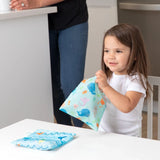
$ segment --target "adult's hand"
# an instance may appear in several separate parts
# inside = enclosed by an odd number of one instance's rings
[[[16,10],[20,10],[31,9],[40,7],[40,5],[39,0],[11,0],[10,5],[11,9]]]
[[[14,9],[19,10],[30,9],[43,7],[48,6],[52,4],[56,4],[65,1],[63,0],[11,0],[10,5],[11,9],[16,10]]]

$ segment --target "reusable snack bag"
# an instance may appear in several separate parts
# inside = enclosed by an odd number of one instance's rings
[[[18,139],[12,142],[12,143],[17,145],[18,146],[34,149],[41,150],[52,150],[60,147],[72,140],[75,136],[77,134],[73,133],[59,132],[52,131],[41,129],[39,129],[32,133],[28,136],[20,139]]]
[[[69,96],[65,101],[60,108],[60,110],[82,121],[88,125],[88,126],[97,131],[99,126],[99,124],[103,114],[106,107],[105,98],[104,94],[99,90],[97,83],[95,83],[96,76],[86,80],[83,80]]]

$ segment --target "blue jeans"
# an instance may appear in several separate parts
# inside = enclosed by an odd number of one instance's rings
[[[49,30],[50,46],[51,65],[52,83],[54,113],[57,123],[69,125],[71,125],[71,117],[63,112],[59,111],[59,108],[72,91],[76,88],[83,78],[84,74],[85,61],[87,44],[88,36],[88,22],[84,22],[86,23],[79,24],[68,28],[63,30]],[[73,118],[72,119],[75,126],[81,127],[83,124],[80,120]]]

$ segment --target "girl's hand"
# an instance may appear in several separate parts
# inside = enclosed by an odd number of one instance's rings
[[[97,71],[95,75],[96,75],[96,81],[95,81],[98,85],[99,89],[103,91],[105,87],[109,86],[108,85],[107,81],[107,77],[105,73],[101,70]]]

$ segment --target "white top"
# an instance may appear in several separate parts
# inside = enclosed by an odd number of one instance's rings
[[[138,75],[133,76],[123,75],[117,75],[113,74],[112,78],[108,82],[110,86],[120,93],[124,95],[128,91],[134,91],[142,93],[143,95],[140,99],[137,105],[132,111],[128,113],[124,113],[119,110],[112,104],[108,98],[107,99],[107,106],[104,113],[101,121],[100,124],[99,130],[101,131],[117,133],[122,134],[137,136],[139,136],[141,126],[142,116],[142,111],[144,99],[146,95],[146,91],[145,90],[140,82],[140,79]]]

